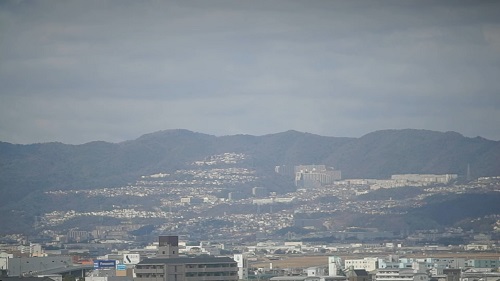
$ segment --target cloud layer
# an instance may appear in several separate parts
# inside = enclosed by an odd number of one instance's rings
[[[456,131],[468,136],[481,136],[500,141],[500,3],[495,1],[230,1],[2,1],[0,7],[0,140],[17,143],[57,141],[77,144],[94,140],[119,141],[136,138],[141,134],[164,129],[181,128],[217,135],[225,135],[241,133],[259,135],[292,129],[330,136],[359,136],[375,130],[391,128],[419,128],[443,131]]]

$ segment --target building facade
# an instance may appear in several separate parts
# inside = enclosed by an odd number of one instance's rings
[[[143,260],[136,265],[135,270],[135,276],[134,281],[234,281],[238,280],[238,268],[237,263],[234,259],[227,257],[204,256],[202,257],[179,257],[178,236],[160,236],[159,241],[157,255],[156,257]]]
[[[410,269],[379,269],[375,275],[375,281],[430,281],[429,277],[426,272]]]
[[[136,278],[133,279],[136,281],[234,281],[238,280],[238,270],[237,263],[232,259],[228,257],[215,257],[209,256],[209,257],[187,258],[189,257],[166,258],[160,258],[146,259],[137,264],[135,270]]]

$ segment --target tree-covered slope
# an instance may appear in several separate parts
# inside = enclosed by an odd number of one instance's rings
[[[250,158],[242,164],[263,173],[272,173],[275,165],[324,164],[340,169],[344,178],[388,178],[391,174],[406,173],[454,173],[464,176],[469,163],[473,177],[500,175],[500,142],[478,138],[467,138],[457,133],[406,129],[408,130],[389,130],[373,132],[360,138],[348,138],[328,137],[294,131],[290,131],[262,136],[239,135],[218,137],[184,130],[170,130],[147,134],[136,139],[119,143],[93,142],[80,145],[68,145],[60,143],[50,143],[23,145],[0,142],[0,204],[5,207],[14,204],[31,192],[52,189],[87,188],[122,185],[134,181],[142,175],[179,169],[196,160],[201,160],[208,156],[225,152],[246,153]]]

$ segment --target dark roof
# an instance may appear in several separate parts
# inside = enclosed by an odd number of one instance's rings
[[[364,269],[355,269],[354,271],[357,277],[358,276],[368,276],[368,272]]]
[[[38,275],[42,275],[61,274],[76,271],[78,271],[88,269],[93,269],[93,265],[76,265],[72,266],[62,267],[46,270],[37,271],[36,274]]]
[[[54,280],[48,277],[0,277],[0,281],[54,281]]]
[[[217,263],[236,263],[234,260],[228,257],[218,257],[210,256],[208,257],[188,257],[166,258],[151,258],[145,259],[138,264],[184,264]]]

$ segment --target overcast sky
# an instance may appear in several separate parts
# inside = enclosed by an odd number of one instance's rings
[[[0,140],[15,143],[31,143],[55,141],[76,144],[97,140],[117,142],[136,138],[143,134],[161,130],[180,128],[215,135],[251,134],[258,135],[281,132],[292,129],[326,136],[357,137],[376,130],[410,128],[458,132],[469,137],[479,136],[500,141],[500,1],[293,1],[268,0],[264,1],[132,1],[116,0],[45,1],[0,1]]]

